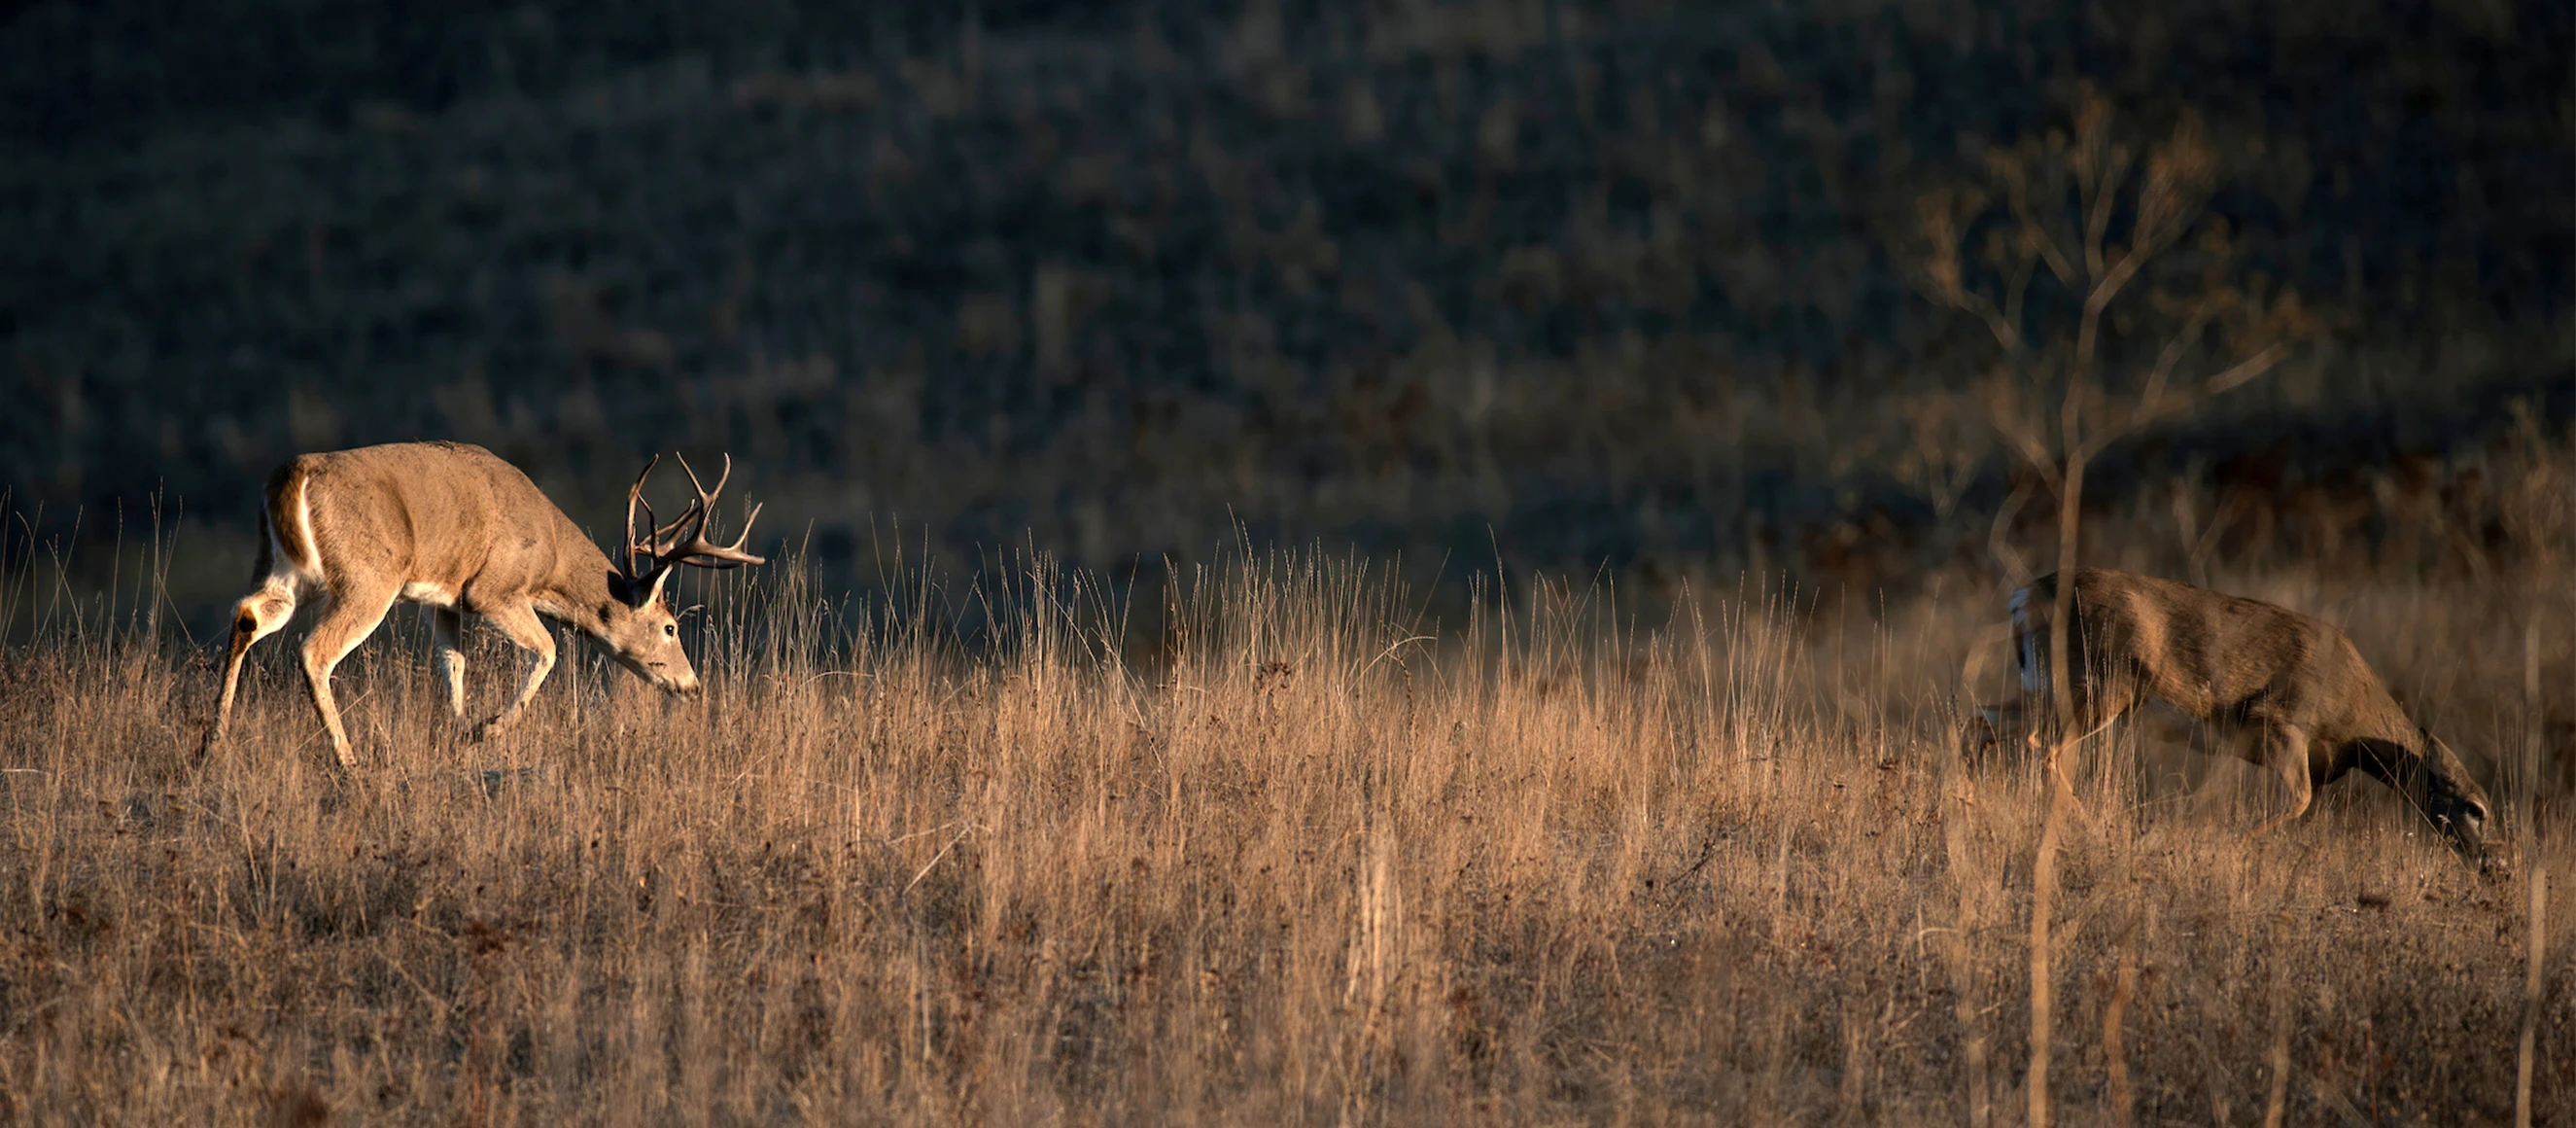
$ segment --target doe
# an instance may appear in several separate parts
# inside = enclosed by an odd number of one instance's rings
[[[1971,755],[2002,744],[2005,731],[2024,730],[2029,748],[2052,756],[2145,706],[2160,705],[2216,734],[2224,750],[2269,771],[2290,789],[2290,808],[2247,831],[2250,838],[2308,813],[2316,790],[2357,769],[2397,791],[2455,850],[2484,870],[2501,865],[2488,838],[2489,799],[2451,748],[2409,718],[2341,629],[2279,606],[2133,573],[2100,569],[2077,570],[2068,631],[2074,728],[2062,731],[2051,697],[2049,639],[2058,575],[2042,576],[2010,598],[2022,697],[2015,703],[1978,709],[1961,732],[1961,749]]]

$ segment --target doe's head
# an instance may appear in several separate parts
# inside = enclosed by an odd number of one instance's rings
[[[2453,849],[2486,874],[2500,874],[2508,864],[2498,840],[2488,797],[2469,772],[2463,761],[2448,745],[2427,731],[2424,735],[2422,813]]]

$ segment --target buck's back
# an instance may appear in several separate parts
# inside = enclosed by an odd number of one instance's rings
[[[522,471],[480,447],[462,443],[424,442],[382,445],[298,456],[282,468],[271,490],[271,519],[285,535],[279,538],[293,556],[297,538],[309,545],[327,583],[339,572],[364,577],[382,576],[453,596],[470,582],[523,588],[595,548]]]

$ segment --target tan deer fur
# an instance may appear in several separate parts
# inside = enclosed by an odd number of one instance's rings
[[[357,764],[329,683],[334,667],[377,627],[397,600],[433,607],[433,642],[452,713],[462,719],[464,702],[463,616],[480,615],[534,659],[515,698],[473,733],[478,739],[506,728],[523,710],[557,661],[548,621],[572,627],[627,669],[668,693],[698,693],[701,684],[685,653],[665,588],[675,564],[728,567],[764,561],[703,538],[722,479],[678,520],[638,542],[634,522],[644,477],[630,491],[626,561],[613,563],[523,472],[481,447],[451,442],[421,442],[300,455],[279,466],[267,482],[256,590],[236,604],[218,710],[204,747],[213,749],[228,729],[244,658],[251,645],[286,625],[304,599],[322,596],[322,616],[304,643],[301,663],[312,701],[341,765]],[[694,520],[695,529],[686,540],[674,534]]]
[[[2279,606],[2134,573],[2082,568],[2077,573],[2070,638],[2074,729],[2061,732],[2051,696],[2048,647],[2057,576],[2042,576],[2010,599],[2022,693],[2018,703],[1980,709],[1963,734],[1962,749],[1971,753],[2000,744],[2004,732],[2023,731],[2031,749],[2054,754],[2145,706],[2163,705],[2216,735],[2223,749],[2276,775],[2290,789],[2290,807],[2247,832],[2251,838],[2309,812],[2315,791],[2357,768],[2399,792],[2461,854],[2482,866],[2495,864],[2488,799],[2455,752],[2409,718],[2341,629]]]

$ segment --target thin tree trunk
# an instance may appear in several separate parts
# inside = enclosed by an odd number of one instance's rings
[[[2536,1041],[2543,1000],[2546,908],[2547,904],[2547,871],[2535,863],[2530,878],[2530,921],[2525,1008],[2518,1047],[2514,1120],[2515,1128],[2528,1128],[2532,1123],[2532,1086],[2536,1053]]]
[[[2134,992],[2136,980],[2136,949],[2124,936],[2112,992],[2105,1010],[2103,1024],[2103,1043],[2107,1064],[2106,1097],[2108,1104],[2108,1123],[2114,1128],[2130,1128],[2133,1122],[2135,1104],[2125,1057],[2124,1020],[2126,1006]]]
[[[2050,772],[2050,798],[2034,867],[2029,944],[2031,1007],[2030,1059],[2027,1071],[2028,1124],[2033,1128],[2047,1128],[2049,1121],[2048,1077],[2052,1045],[2052,988],[2050,920],[2056,881],[2057,854],[2064,823],[2064,808],[2070,796],[2061,774]]]
[[[2069,645],[2085,455],[2075,440],[2075,406],[2079,389],[2070,385],[2065,416],[2066,457],[2060,497],[2058,566],[2051,625],[2050,672],[2057,724],[2044,764],[2050,794],[2033,872],[2033,895],[2030,926],[2031,1035],[2027,1095],[2029,1128],[2048,1128],[2049,1114],[2047,1082],[2051,1051],[2053,1014],[2049,933],[2058,854],[2066,808],[2075,801],[2059,760],[2077,731],[2070,681]]]
[[[2063,742],[2074,734],[2075,716],[2071,690],[2070,627],[2078,562],[2080,509],[2085,463],[2078,455],[2070,454],[2063,476],[2060,500],[2059,539],[2050,631],[2050,686],[2059,733],[2052,742],[2048,766],[2052,773],[2057,770],[2057,754]]]
[[[1974,938],[1985,921],[1982,898],[1988,876],[1976,871],[1966,832],[1967,812],[1955,804],[1945,804],[1943,823],[1950,880],[1958,899],[1956,926],[1949,931],[1942,949],[1951,974],[1955,1013],[1965,1044],[1966,1088],[1968,1128],[1990,1128],[1992,1120],[1988,1040],[1981,1010]]]

